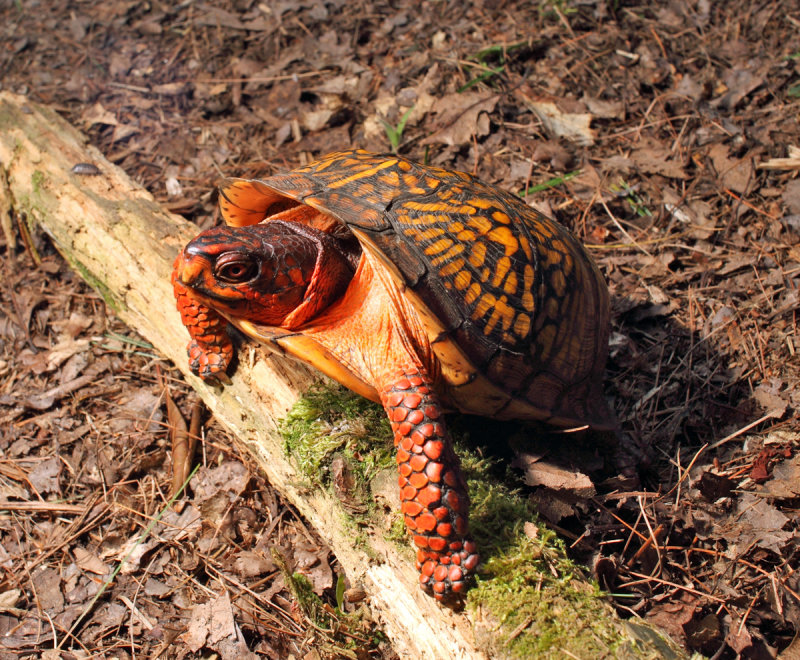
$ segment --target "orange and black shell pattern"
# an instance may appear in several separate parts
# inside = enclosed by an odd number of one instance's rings
[[[245,202],[238,198],[235,180],[221,188],[220,206],[228,224],[249,225],[299,202],[337,219],[374,245],[396,269],[405,284],[437,318],[445,336],[463,351],[475,369],[504,391],[548,413],[542,417],[563,425],[589,424],[601,429],[613,426],[600,390],[607,353],[609,325],[609,298],[605,282],[581,243],[563,226],[531,208],[520,198],[485,183],[469,174],[425,166],[394,155],[379,155],[361,151],[336,152],[305,167],[271,177],[261,186],[259,181],[241,182],[258,187],[262,200],[254,209],[251,195]]]

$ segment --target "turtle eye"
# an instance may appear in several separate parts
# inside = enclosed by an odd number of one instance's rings
[[[237,255],[223,255],[217,262],[215,269],[215,273],[218,278],[226,282],[234,284],[243,283],[251,280],[256,277],[259,271],[258,265],[253,259]]]

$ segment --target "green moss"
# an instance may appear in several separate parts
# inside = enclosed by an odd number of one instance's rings
[[[33,191],[37,196],[41,193],[43,185],[45,181],[45,176],[43,172],[39,170],[35,170],[31,176],[31,183]]]
[[[559,540],[542,525],[528,525],[528,533],[533,532],[533,538],[528,536],[518,522],[504,533],[508,540],[506,547],[487,552],[487,559],[475,586],[468,594],[469,607],[483,612],[479,619],[493,621],[489,628],[475,633],[482,645],[496,657],[526,658],[564,657],[568,652],[578,657],[617,657],[619,649],[625,638],[621,633],[620,625],[604,602],[601,592],[586,581],[582,574],[565,556]]]
[[[468,593],[467,606],[474,614],[476,641],[493,658],[548,658],[552,657],[609,658],[662,657],[653,653],[651,644],[634,643],[626,626],[615,614],[598,587],[586,577],[585,570],[568,558],[566,546],[556,533],[538,521],[538,515],[520,491],[508,485],[518,483],[514,474],[466,447],[457,447],[467,479],[471,500],[470,523],[474,537],[479,540],[482,563],[475,585]]]
[[[330,485],[330,461],[337,452],[341,453],[355,474],[358,485],[364,487],[380,470],[394,466],[394,455],[391,429],[381,407],[338,385],[322,384],[314,387],[298,401],[280,424],[280,431],[285,441],[285,450],[296,462],[301,472],[312,481],[324,486]]]
[[[73,255],[62,252],[69,262],[71,267],[78,272],[83,279],[100,295],[111,310],[118,314],[124,311],[126,307],[122,300],[115,296],[111,289],[103,282],[92,274],[90,270],[79,261],[75,259]]]
[[[500,462],[482,457],[469,437],[488,432],[486,442],[497,445],[498,426],[495,422],[482,429],[482,422],[456,417],[450,427],[467,481],[471,500],[470,523],[474,537],[478,540],[482,563],[474,588],[468,594],[467,607],[473,611],[477,644],[492,657],[511,658],[579,657],[584,658],[636,658],[664,656],[641,634],[635,642],[629,626],[617,617],[601,592],[586,576],[583,569],[569,558],[562,539],[538,521],[537,515],[519,489],[518,477]],[[375,498],[367,487],[380,471],[395,467],[391,431],[382,408],[338,386],[325,385],[314,389],[297,403],[281,425],[286,451],[293,456],[305,476],[320,487],[329,487],[331,479],[330,463],[337,452],[344,456],[357,476],[353,494],[367,511],[373,511]],[[385,537],[412,554],[399,511]],[[352,512],[343,515],[353,522]],[[359,522],[352,529],[363,529]]]
[[[301,574],[291,572],[288,568],[285,558],[277,549],[273,548],[271,554],[274,562],[283,575],[286,584],[303,613],[318,627],[330,629],[335,621],[331,612],[325,608],[320,598],[314,593],[313,588],[309,580]]]
[[[408,535],[403,518],[398,510],[397,515],[393,520],[390,527],[384,534],[385,539],[399,545],[408,545]]]

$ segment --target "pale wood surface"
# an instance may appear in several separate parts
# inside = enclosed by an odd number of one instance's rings
[[[326,494],[304,488],[296,470],[284,454],[275,423],[318,376],[305,366],[251,347],[242,352],[232,384],[221,390],[210,388],[188,372],[185,349],[188,338],[175,307],[168,275],[177,252],[197,231],[190,223],[161,209],[151,195],[87,143],[86,139],[53,111],[6,92],[0,93],[0,163],[9,185],[0,187],[0,213],[7,205],[26,216],[30,224],[46,232],[70,264],[97,289],[119,317],[177,365],[217,418],[231,429],[258,461],[271,482],[311,523],[334,551],[351,581],[361,583],[401,657],[442,659],[486,657],[475,649],[468,617],[448,611],[420,592],[410,553],[405,554],[376,536],[370,540],[376,556],[385,558],[383,564],[370,560],[366,553],[353,547],[352,535],[344,526],[339,502]],[[83,176],[71,173],[73,165],[86,162],[96,165],[102,173],[98,176]]]

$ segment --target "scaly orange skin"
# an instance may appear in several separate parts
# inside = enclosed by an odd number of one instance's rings
[[[189,332],[192,339],[186,347],[191,371],[208,381],[224,372],[233,357],[233,345],[226,332],[227,320],[196,299],[188,288],[176,279],[176,273],[179,266],[180,255],[174,263],[172,278],[173,288],[182,322]]]
[[[465,592],[468,577],[474,572],[479,560],[476,545],[469,535],[468,524],[469,500],[465,482],[446,430],[440,409],[429,383],[419,371],[410,368],[410,373],[398,372],[391,380],[394,384],[382,392],[381,399],[391,423],[395,438],[402,509],[405,523],[417,547],[417,563],[421,585],[440,599],[451,593],[458,594]]]
[[[178,309],[191,337],[188,349],[191,369],[206,380],[218,377],[227,367],[232,355],[230,341],[224,331],[228,317],[258,321],[313,337],[373,383],[393,427],[404,521],[417,547],[417,562],[421,585],[438,599],[465,592],[479,559],[468,529],[469,498],[460,465],[444,425],[441,408],[429,373],[435,372],[435,363],[420,324],[407,318],[413,314],[390,279],[380,277],[368,257],[362,257],[355,275],[349,269],[349,263],[328,240],[328,235],[303,226],[301,236],[289,231],[289,226],[278,221],[244,228],[221,227],[205,232],[189,243],[176,260],[172,278]],[[251,278],[237,284],[221,280],[218,264],[244,263],[238,256],[261,255],[251,265]],[[299,314],[314,289],[320,297],[314,310]],[[265,262],[289,264],[286,268],[268,267]],[[345,286],[350,294],[341,295]]]

